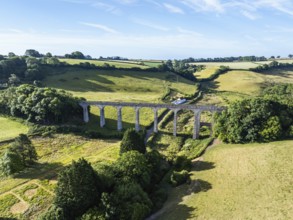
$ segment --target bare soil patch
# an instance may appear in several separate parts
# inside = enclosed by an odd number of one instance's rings
[[[29,208],[29,204],[25,202],[21,201],[20,202],[15,204],[10,208],[10,212],[13,214],[22,214]]]
[[[37,188],[35,189],[30,189],[26,191],[25,191],[24,195],[30,199],[37,194]]]

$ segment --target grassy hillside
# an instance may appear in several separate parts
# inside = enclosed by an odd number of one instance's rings
[[[197,72],[194,74],[197,79],[202,79],[209,78],[211,75],[215,73],[215,72],[218,68],[218,66],[208,66],[201,71]]]
[[[292,145],[293,141],[282,141],[273,143],[261,144],[231,145],[221,144],[208,151],[204,156],[204,161],[196,163],[191,176],[191,184],[178,187],[171,192],[170,196],[161,213],[160,220],[199,219],[293,219],[292,207],[293,201],[292,180],[293,174],[291,158],[293,151]]]
[[[261,90],[263,88],[272,83],[293,83],[293,68],[287,69],[278,69],[272,70],[262,73],[258,73],[250,71],[244,70],[233,70],[221,75],[216,79],[214,81],[202,83],[203,87],[202,88],[210,92],[205,93],[203,98],[198,104],[224,104],[230,101],[241,98],[251,96],[257,96]]]
[[[55,135],[52,137],[34,138],[32,141],[36,148],[39,159],[38,164],[22,173],[16,175],[14,178],[10,177],[0,177],[0,217],[15,217],[21,219],[33,219],[46,208],[47,208],[52,201],[54,196],[54,190],[56,183],[56,178],[59,170],[73,161],[71,160],[77,160],[82,157],[94,164],[101,163],[111,163],[117,159],[119,155],[119,140],[110,140],[106,141],[100,140],[91,140],[72,135]],[[0,156],[3,154],[4,150],[7,146],[2,146],[0,152]]]
[[[66,69],[55,73],[45,79],[44,84],[47,86],[59,89],[63,89],[70,92],[76,96],[82,97],[92,101],[114,101],[137,102],[152,102],[156,103],[161,102],[161,97],[170,89],[176,91],[176,93],[181,94],[191,95],[195,93],[197,89],[194,83],[178,76],[178,84],[177,81],[177,77],[174,73],[151,72],[129,71],[117,71],[83,70],[71,68]],[[106,116],[106,127],[113,129],[116,128],[117,113],[115,108],[107,107],[105,112]],[[134,110],[131,108],[122,108],[124,127],[133,127],[134,121]],[[153,119],[153,113],[151,109],[143,108],[141,111],[141,124],[144,126],[148,125]],[[97,107],[92,107],[92,114],[90,125],[98,129],[99,119],[98,120],[99,111]]]
[[[14,120],[10,118],[2,117],[0,115],[0,123],[1,127],[0,132],[0,141],[8,140],[14,138],[20,134],[23,133],[27,133],[28,129],[28,127],[22,123],[18,121]]]
[[[267,64],[271,63],[273,61],[259,61],[255,62],[196,62],[191,64],[198,65],[204,65],[208,67],[215,67],[224,66],[228,66],[232,69],[240,69],[247,70],[250,68],[254,68],[260,65]],[[277,62],[284,63],[293,63],[293,59],[286,59],[282,60],[276,60]]]
[[[147,69],[150,67],[147,65],[139,65],[138,62],[124,61],[113,61],[105,60],[107,61],[101,60],[94,60],[76,59],[58,59],[62,62],[65,62],[69,64],[78,64],[86,62],[88,62],[97,66],[101,66],[106,63],[110,65],[113,65],[118,68],[130,68],[135,67],[143,69]]]

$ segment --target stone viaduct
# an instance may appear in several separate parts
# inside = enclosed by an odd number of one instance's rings
[[[86,124],[89,120],[88,106],[97,106],[100,110],[100,127],[104,127],[106,122],[105,117],[104,107],[109,106],[116,107],[117,111],[117,127],[118,131],[122,130],[122,107],[133,107],[135,111],[135,127],[136,131],[140,130],[139,116],[139,112],[140,108],[152,108],[154,113],[154,132],[158,132],[158,109],[168,109],[174,111],[173,134],[175,137],[177,133],[177,115],[178,111],[183,110],[189,110],[194,112],[194,126],[193,139],[199,138],[200,122],[201,111],[219,112],[223,110],[223,107],[211,106],[200,106],[188,104],[183,105],[165,104],[141,103],[116,102],[91,101],[85,101],[79,103],[83,110],[83,119]]]

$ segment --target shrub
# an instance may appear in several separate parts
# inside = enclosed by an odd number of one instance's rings
[[[68,213],[71,218],[75,217],[85,212],[89,208],[97,203],[100,195],[98,178],[96,174],[91,166],[87,161],[83,159],[79,159],[77,162],[73,161],[71,165],[67,167],[59,174],[56,192],[55,204],[60,207],[64,209]]]
[[[120,154],[122,154],[128,151],[130,151],[134,150],[144,154],[146,152],[146,148],[143,137],[137,132],[133,129],[127,129],[124,134],[122,141],[120,145]]]
[[[37,154],[35,148],[32,144],[30,140],[26,135],[22,134],[20,134],[15,140],[13,144],[12,142],[11,149],[21,156],[22,161],[23,165],[29,165],[33,163],[37,160]]]
[[[192,163],[190,159],[189,159],[185,156],[178,156],[174,161],[174,167],[176,171],[186,170],[190,171],[192,166]]]
[[[52,205],[49,209],[38,218],[38,220],[66,220],[68,219],[65,214],[63,209],[57,206],[53,205]]]
[[[139,184],[132,182],[127,182],[125,183],[118,184],[114,190],[111,194],[107,193],[102,193],[102,203],[105,209],[107,219],[135,220],[140,220],[145,218],[151,211],[152,203],[148,197],[148,195],[144,192]]]
[[[22,162],[22,160],[21,156],[10,148],[8,148],[0,160],[0,167],[1,173],[7,176],[23,170],[25,166],[24,165]]]
[[[168,197],[168,192],[167,188],[160,188],[150,195],[151,200],[153,204],[153,211],[156,211],[162,208],[164,204]]]
[[[114,165],[117,173],[116,177],[122,180],[122,181],[127,182],[132,181],[137,183],[143,187],[141,188],[145,188],[149,185],[150,181],[150,173],[151,171],[144,155],[136,151],[130,151],[123,154],[122,155],[117,161]]]
[[[172,175],[171,173],[170,181],[173,186],[178,186],[186,182],[189,178],[189,174],[187,170],[183,170],[179,172],[175,171],[173,171]]]
[[[103,211],[95,207],[90,209],[89,209],[85,214],[84,213],[80,219],[81,220],[104,220],[106,219],[104,215]]]

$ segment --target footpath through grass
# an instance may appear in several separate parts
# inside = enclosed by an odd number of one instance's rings
[[[247,144],[243,145],[221,144],[208,151],[204,156],[204,160],[196,163],[191,176],[192,181],[190,185],[183,185],[172,190],[168,200],[164,206],[162,214],[159,219],[163,220],[204,219],[293,219],[293,194],[292,187],[293,171],[292,167],[293,141],[289,140],[262,144]]]

